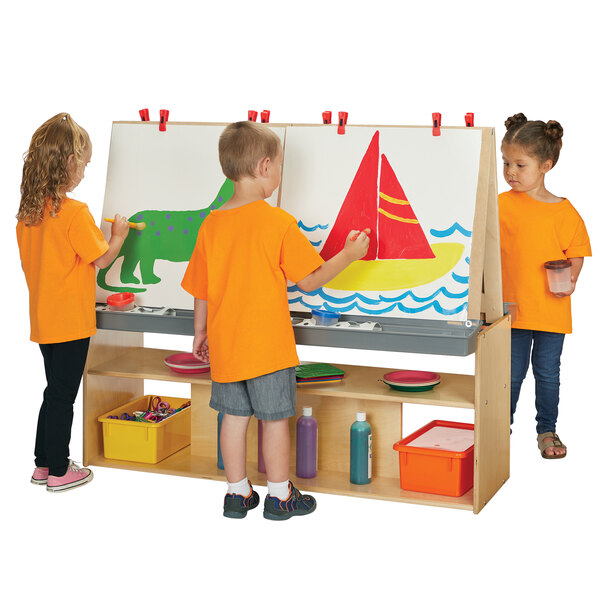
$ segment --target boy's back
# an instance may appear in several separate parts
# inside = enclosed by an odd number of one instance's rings
[[[287,280],[299,281],[319,267],[323,261],[297,226],[295,219],[280,208],[272,207],[262,199],[236,208],[215,210],[206,218],[199,232],[196,246],[182,285],[191,295],[208,301],[208,324],[207,331],[210,341],[211,376],[214,381],[224,382],[245,380],[293,366],[298,363],[286,292]]]

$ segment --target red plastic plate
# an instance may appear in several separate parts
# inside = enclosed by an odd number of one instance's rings
[[[210,363],[204,363],[200,361],[191,353],[178,353],[166,357],[164,361],[166,365],[174,371],[180,373],[190,374],[193,373],[201,373],[209,371],[210,367]]]
[[[386,373],[383,377],[386,383],[391,383],[397,385],[402,385],[406,386],[413,385],[430,385],[439,381],[440,377],[438,373],[412,370],[400,370]]]

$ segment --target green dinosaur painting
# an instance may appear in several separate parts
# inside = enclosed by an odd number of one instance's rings
[[[143,292],[147,289],[124,286],[111,286],[106,281],[106,275],[118,258],[123,257],[120,273],[121,284],[140,284],[140,280],[135,276],[134,272],[138,264],[140,265],[141,283],[145,285],[160,283],[161,279],[154,272],[154,264],[156,260],[164,260],[172,262],[186,262],[190,260],[195,244],[200,226],[207,215],[213,210],[219,208],[233,196],[233,182],[226,178],[215,199],[206,209],[185,211],[155,210],[146,210],[138,211],[128,219],[132,222],[145,222],[146,228],[140,231],[131,229],[117,257],[108,267],[98,270],[97,281],[99,287],[112,292]]]

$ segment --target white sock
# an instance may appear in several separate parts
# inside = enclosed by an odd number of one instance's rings
[[[247,477],[242,480],[238,482],[232,483],[227,481],[228,489],[228,493],[234,494],[238,494],[244,496],[244,497],[249,495],[251,489]]]
[[[289,480],[286,480],[282,482],[273,482],[267,481],[268,491],[269,496],[275,496],[281,500],[286,500],[289,495],[289,485],[288,487]]]

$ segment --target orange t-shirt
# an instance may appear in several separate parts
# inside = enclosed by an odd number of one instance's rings
[[[29,290],[29,304],[32,341],[42,344],[63,342],[86,338],[96,333],[95,296],[95,267],[93,262],[108,250],[108,244],[97,226],[86,204],[66,197],[56,217],[51,217],[47,209],[43,220],[39,225],[27,226],[19,221],[16,230],[21,262]]]
[[[591,256],[590,241],[582,218],[567,199],[554,203],[538,201],[521,192],[508,191],[499,195],[499,206],[503,294],[504,302],[517,302],[516,318],[512,324],[513,328],[562,333],[572,333],[570,296],[558,297],[549,291],[544,265],[545,261]]]
[[[196,245],[182,282],[182,287],[196,298],[207,301],[207,328],[212,380],[219,382],[241,381],[297,365],[298,361],[287,296],[287,279],[296,282],[304,278],[322,264],[323,260],[299,229],[294,218],[283,210],[260,200],[232,209],[214,210],[207,216],[199,230]]]

